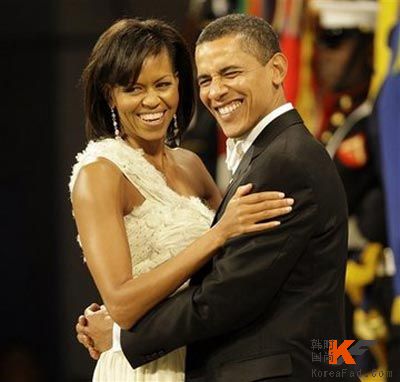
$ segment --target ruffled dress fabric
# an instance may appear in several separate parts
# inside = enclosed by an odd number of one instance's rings
[[[145,201],[124,217],[125,228],[129,244],[132,261],[132,270],[134,277],[150,270],[174,256],[187,247],[210,227],[214,213],[204,205],[199,198],[179,195],[168,186],[164,175],[145,159],[143,150],[133,148],[120,138],[114,139],[109,138],[97,141],[91,141],[83,152],[77,155],[77,163],[74,165],[69,186],[71,193],[81,167],[94,162],[99,158],[105,158],[117,166],[124,175],[144,197]],[[180,348],[154,361],[133,370],[121,351],[110,350],[102,354],[96,365],[93,378],[94,382],[179,382],[184,380],[185,348]],[[185,283],[181,288],[187,287]]]

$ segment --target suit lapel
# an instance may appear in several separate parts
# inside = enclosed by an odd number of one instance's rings
[[[222,201],[215,215],[214,219],[213,224],[220,219],[220,212],[224,211],[227,204],[235,192],[241,181],[243,179],[250,169],[250,164],[252,160],[252,156],[254,149],[252,145],[242,159],[239,166],[234,174],[232,179],[226,191]]]
[[[252,163],[257,156],[261,154],[276,137],[287,128],[295,124],[303,124],[303,121],[298,113],[294,108],[273,120],[267,127],[263,129],[244,156],[230,183],[221,203],[215,215],[212,225],[216,224],[225,210],[227,204],[236,191],[237,187],[242,184],[241,182],[250,171]]]

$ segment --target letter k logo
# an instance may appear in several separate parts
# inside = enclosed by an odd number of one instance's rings
[[[338,347],[338,341],[336,340],[330,340],[329,343],[329,364],[335,364],[333,365],[342,364],[344,360],[345,364],[356,364],[355,360],[354,359],[350,353],[348,349],[355,341],[356,340],[344,340],[342,344]],[[338,360],[341,355],[343,359],[338,362]]]

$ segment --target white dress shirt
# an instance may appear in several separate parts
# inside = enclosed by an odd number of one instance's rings
[[[275,119],[288,111],[293,109],[293,105],[289,102],[277,108],[267,115],[251,130],[247,133],[239,138],[228,138],[226,142],[226,164],[229,170],[234,174],[238,167],[243,157],[253,143],[262,131]]]

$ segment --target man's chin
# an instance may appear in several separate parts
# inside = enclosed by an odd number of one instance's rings
[[[242,130],[244,129],[238,128],[237,124],[236,127],[233,122],[230,126],[221,126],[221,123],[220,125],[221,129],[226,137],[236,139],[234,138],[239,138],[245,134],[247,132]]]

